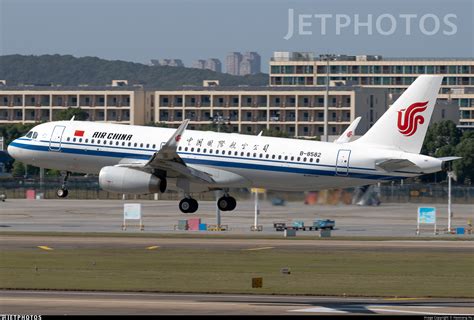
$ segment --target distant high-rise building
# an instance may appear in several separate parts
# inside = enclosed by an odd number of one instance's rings
[[[220,60],[218,59],[212,58],[210,58],[205,61],[205,69],[208,69],[217,72],[221,73],[222,71],[222,64]]]
[[[198,60],[193,61],[192,66],[192,68],[203,69],[205,68],[206,62],[207,61],[203,60],[200,59]]]
[[[261,72],[261,59],[260,55],[256,52],[247,52],[243,53],[237,52],[232,52],[227,55],[226,62],[227,73],[234,75],[241,75],[256,74]]]
[[[261,59],[260,55],[256,52],[245,52],[242,57],[242,61],[240,62],[239,69],[239,74],[241,75],[256,74],[261,72]]]
[[[227,55],[226,60],[226,71],[228,74],[235,75],[239,75],[240,73],[240,64],[242,60],[242,54],[238,52],[232,52]]]
[[[180,67],[184,67],[184,64],[181,59],[152,59],[151,62],[153,66],[167,66]]]

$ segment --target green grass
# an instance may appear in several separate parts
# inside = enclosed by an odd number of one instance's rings
[[[313,249],[293,251],[282,249],[251,251],[215,249],[183,249],[163,248],[148,250],[139,247],[122,249],[116,247],[93,249],[59,249],[52,251],[43,251],[37,248],[6,249],[0,252],[0,288],[29,289],[107,290],[170,292],[237,293],[327,295],[421,297],[474,297],[473,278],[474,254],[467,252],[432,252],[428,251],[404,252],[395,251],[359,252],[344,250]],[[251,277],[263,277],[263,289],[251,289]],[[289,266],[291,275],[281,274],[280,269]]]

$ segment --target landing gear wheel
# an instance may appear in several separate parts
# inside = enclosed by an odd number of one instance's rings
[[[235,198],[228,196],[224,196],[220,198],[219,198],[217,202],[217,204],[218,208],[222,211],[230,211],[234,210],[236,206],[236,202]]]
[[[197,211],[198,207],[198,203],[195,199],[189,198],[185,198],[181,200],[179,204],[179,209],[184,213],[193,213]]]
[[[60,198],[64,198],[68,196],[68,190],[63,188],[57,190],[56,195]]]

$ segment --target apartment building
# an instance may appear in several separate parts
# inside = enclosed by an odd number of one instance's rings
[[[372,56],[322,55],[316,58],[313,53],[301,52],[275,52],[270,62],[270,71],[269,84],[274,87],[303,86],[325,86],[327,75],[330,81],[342,81],[347,84],[376,88],[386,88],[391,93],[399,93],[405,89],[421,74],[439,74],[444,76],[441,90],[438,99],[442,101],[454,102],[459,106],[460,114],[460,127],[467,128],[474,128],[474,101],[473,97],[474,85],[474,58],[384,58],[380,56]]]
[[[296,88],[288,87],[282,88],[260,87],[185,87],[174,90],[160,90],[154,92],[155,102],[155,122],[165,123],[172,128],[180,125],[184,119],[190,119],[189,128],[193,129],[202,128],[209,125],[218,119],[224,124],[230,127],[232,132],[257,134],[264,129],[287,132],[290,136],[303,137],[314,137],[323,135],[324,117],[324,100],[325,92],[323,88]],[[381,116],[388,106],[388,90],[383,88],[331,87],[329,92],[328,117],[328,128],[330,136],[336,136],[342,133],[356,117],[363,116],[356,133],[362,134]]]
[[[152,91],[145,91],[142,87],[134,86],[129,86],[122,82],[116,81],[113,86],[76,86],[72,87],[64,86],[12,86],[4,85],[0,86],[0,123],[31,123],[57,120],[60,112],[70,107],[79,108],[87,112],[89,121],[110,122],[128,124],[144,124],[154,120],[152,111],[154,100]]]

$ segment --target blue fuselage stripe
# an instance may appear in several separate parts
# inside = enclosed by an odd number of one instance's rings
[[[288,164],[292,164],[291,162],[279,161],[264,159],[252,159],[236,157],[227,157],[224,155],[200,154],[181,152],[177,152],[183,157],[183,161],[188,164],[194,164],[246,169],[291,173],[307,175],[314,175],[335,176],[336,174],[334,166],[309,163],[296,163],[299,165],[304,165],[310,168],[289,167]],[[15,142],[14,140],[10,145],[16,147],[29,150],[48,152],[55,152],[104,157],[125,158],[143,160],[148,160],[155,151],[153,150],[146,150],[140,149],[139,151],[145,151],[149,154],[136,153],[132,152],[94,150],[81,148],[82,149],[65,147],[63,146],[68,143],[62,142],[60,151],[51,151],[49,147],[50,146]],[[406,177],[400,176],[380,175],[369,173],[358,173],[349,171],[347,175],[341,175],[347,177],[363,179],[379,180],[400,179]],[[187,155],[203,157],[208,157],[225,159],[226,161],[211,159],[186,158]],[[110,148],[113,146],[90,145],[86,145],[92,148]],[[374,171],[375,169],[351,167],[349,169]],[[253,163],[235,162],[235,160],[253,161]],[[325,167],[333,170],[327,170],[315,169],[315,167]],[[121,147],[120,149],[124,149],[128,151],[138,151],[134,149]],[[284,166],[275,165],[275,163],[284,164]],[[268,163],[270,164],[262,164],[262,162]]]

